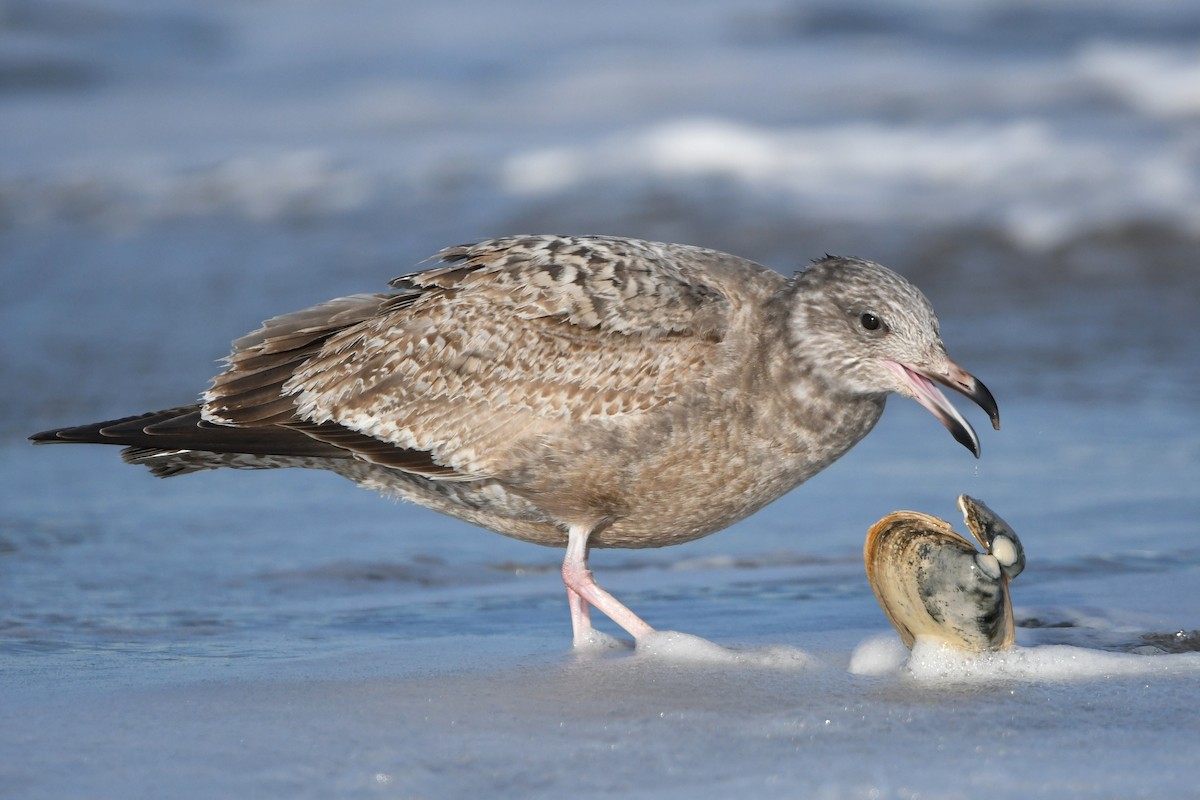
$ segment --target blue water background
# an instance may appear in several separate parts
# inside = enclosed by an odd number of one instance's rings
[[[0,705],[12,721],[0,736],[0,794],[7,796],[558,796],[571,785],[587,796],[706,796],[957,797],[984,790],[994,795],[1188,796],[1200,733],[1196,673],[1174,674],[1200,629],[1200,380],[1193,331],[1200,320],[1200,7],[1178,0],[1143,3],[687,3],[151,3],[7,2],[0,13],[0,437]],[[718,247],[790,271],[827,251],[871,257],[905,272],[932,298],[951,354],[992,388],[1003,412],[1000,433],[969,407],[984,448],[978,463],[915,403],[894,399],[876,431],[835,466],[749,520],[696,543],[666,550],[596,552],[592,563],[601,582],[653,624],[743,649],[781,644],[812,654],[820,665],[798,673],[572,655],[557,552],[512,541],[310,472],[210,473],[160,482],[101,448],[31,448],[23,437],[39,429],[191,402],[234,339],[268,316],[345,294],[377,290],[447,244],[524,231],[620,234]],[[854,649],[888,628],[862,576],[861,541],[871,522],[900,507],[955,519],[955,495],[982,497],[1022,535],[1030,565],[1013,587],[1023,645],[1161,658],[1136,678],[987,682],[964,689],[846,673]]]

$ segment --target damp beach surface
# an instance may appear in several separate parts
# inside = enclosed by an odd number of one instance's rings
[[[0,257],[7,288],[0,298],[0,755],[0,795],[17,798],[168,797],[726,797],[1195,796],[1194,766],[1200,753],[1199,379],[1191,330],[1200,301],[1200,161],[1195,140],[1198,10],[1183,2],[1009,10],[1007,4],[696,3],[683,11],[621,4],[567,14],[548,2],[417,7],[364,0],[344,8],[179,4],[169,13],[115,0],[77,5],[40,3],[14,15],[0,93]],[[209,472],[160,482],[103,447],[30,447],[23,438],[36,430],[192,402],[233,340],[269,316],[349,293],[376,291],[446,244],[523,231],[615,234],[717,247],[789,272],[827,251],[876,259],[910,277],[934,302],[951,356],[996,393],[1004,426],[997,434],[968,403],[957,403],[981,433],[978,463],[915,403],[894,397],[875,431],[835,465],[757,515],[709,538],[667,550],[595,551],[592,563],[606,587],[664,633],[642,647],[572,652],[557,551],[524,544],[367,493],[330,474]],[[892,510],[914,509],[959,523],[957,494],[982,498],[1020,534],[1029,565],[1013,586],[1018,649],[968,660],[923,645],[905,652],[869,591],[860,554],[867,527]],[[92,25],[67,25],[85,7]]]

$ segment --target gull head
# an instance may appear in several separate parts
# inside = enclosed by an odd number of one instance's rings
[[[999,412],[994,398],[984,384],[949,358],[940,335],[938,319],[926,297],[903,277],[878,264],[860,259],[826,256],[796,275],[792,287],[789,327],[791,349],[813,379],[822,381],[835,391],[855,396],[885,396],[891,392],[916,400],[936,417],[960,443],[978,457],[980,449],[976,432],[939,389],[939,384],[967,397],[986,411],[994,428],[999,430]]]

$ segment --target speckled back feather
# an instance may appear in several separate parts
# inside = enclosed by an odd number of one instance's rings
[[[227,367],[203,398],[205,419],[234,426],[284,425],[352,450],[367,460],[444,479],[478,479],[502,472],[508,452],[570,421],[643,413],[671,401],[683,386],[706,379],[709,361],[728,324],[729,301],[719,290],[685,272],[684,257],[703,250],[604,237],[512,237],[449,248],[438,255],[448,265],[394,280],[395,295],[354,295],[276,318],[237,342]],[[373,439],[374,447],[339,433],[340,429]],[[406,454],[390,461],[380,443]]]

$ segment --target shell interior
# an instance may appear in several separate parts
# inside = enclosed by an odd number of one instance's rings
[[[1015,534],[988,507],[964,495],[958,500],[971,530],[985,550],[982,554],[944,520],[917,512],[901,511],[888,515],[869,529],[863,553],[869,582],[877,600],[907,646],[911,648],[917,637],[933,637],[959,649],[977,652],[1011,647],[1014,641],[1014,623],[1008,583],[1024,567],[1024,557]],[[1001,558],[992,554],[992,544],[997,543]]]

